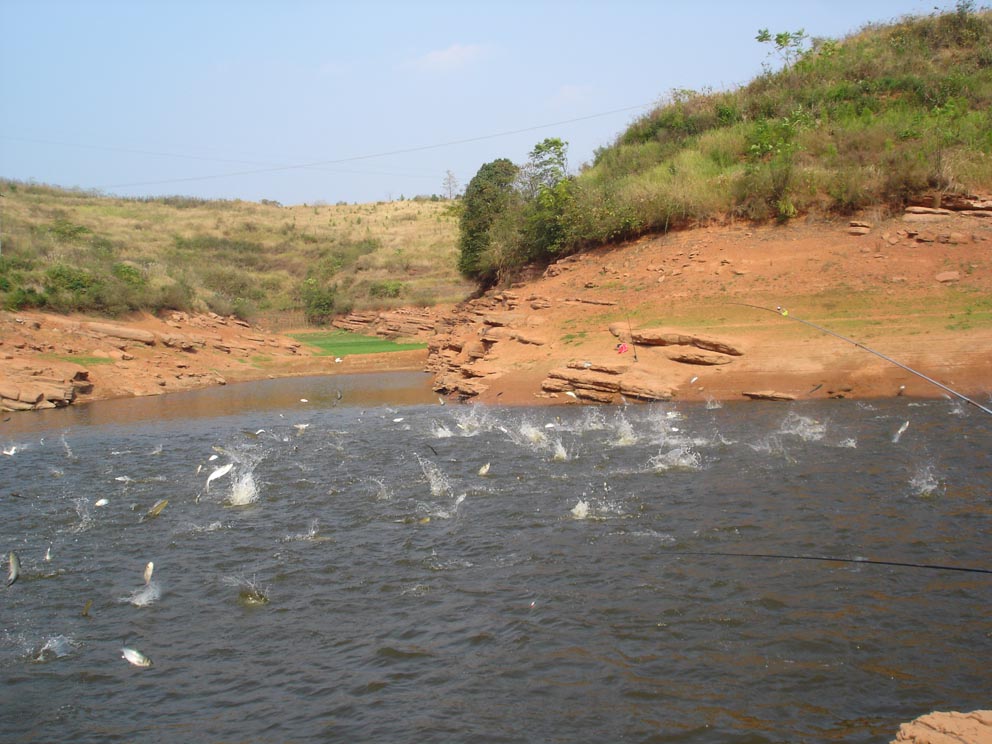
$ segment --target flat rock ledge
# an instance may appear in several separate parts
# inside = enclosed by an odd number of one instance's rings
[[[967,713],[953,712],[933,712],[901,725],[896,737],[890,744],[992,744],[992,710],[978,710]]]
[[[780,401],[792,401],[796,400],[796,396],[791,394],[779,392],[771,390],[763,391],[746,391],[742,392],[743,396],[753,400]]]
[[[542,384],[542,390],[551,393],[572,393],[576,399],[599,403],[619,403],[625,398],[633,398],[644,401],[667,401],[672,399],[674,391],[650,375],[638,370],[621,369],[617,370],[605,370],[601,365],[598,369],[568,367],[551,369]]]
[[[90,392],[92,388],[87,370],[79,369],[70,378],[47,376],[42,374],[34,375],[27,379],[14,381],[10,380],[0,381],[0,411],[5,412],[48,409],[68,406],[76,399],[77,395]]]

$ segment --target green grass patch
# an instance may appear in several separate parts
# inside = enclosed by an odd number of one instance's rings
[[[291,334],[292,338],[316,349],[316,356],[343,356],[357,354],[368,354],[423,349],[428,345],[424,343],[400,343],[374,336],[366,336],[341,330],[330,332],[311,332]]]
[[[109,357],[104,357],[84,355],[71,355],[45,354],[41,357],[44,358],[73,363],[85,367],[112,363],[117,361]]]

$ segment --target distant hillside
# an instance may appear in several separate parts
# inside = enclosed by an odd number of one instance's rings
[[[121,199],[39,185],[0,180],[0,304],[5,309],[37,308],[52,311],[118,315],[135,310],[194,310],[278,322],[280,318],[321,322],[349,310],[457,302],[473,289],[456,273],[457,216],[454,202],[428,199],[357,205],[310,205],[286,207],[273,203],[204,200],[181,197],[150,199]]]
[[[564,143],[549,139],[537,146],[527,163],[517,166],[502,159],[483,166],[467,190],[460,245],[462,272],[488,285],[499,282],[524,263],[546,261],[587,247],[727,217],[785,221],[805,214],[848,215],[870,207],[884,214],[921,197],[936,203],[943,195],[992,190],[992,11],[976,11],[972,2],[959,2],[955,11],[868,27],[842,40],[809,39],[802,31],[758,32],[756,42],[769,45],[769,63],[764,73],[740,89],[723,92],[673,91],[666,103],[635,122],[574,178],[560,170]]]

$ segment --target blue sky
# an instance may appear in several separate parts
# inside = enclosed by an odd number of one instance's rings
[[[451,171],[463,188],[482,164],[503,156],[521,164],[535,144],[549,136],[567,140],[573,170],[674,89],[726,89],[748,82],[769,61],[768,48],[753,39],[760,27],[838,39],[866,25],[954,6],[945,0],[889,0],[656,2],[623,0],[608,2],[376,2],[169,0],[0,0],[0,176],[132,196],[183,194],[209,198],[274,199],[286,204],[378,201],[443,192],[446,172]]]

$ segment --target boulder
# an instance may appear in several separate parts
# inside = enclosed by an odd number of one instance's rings
[[[127,341],[134,341],[153,346],[156,342],[156,337],[154,333],[140,329],[114,325],[104,323],[88,322],[84,324],[84,329],[94,335],[119,339]]]

